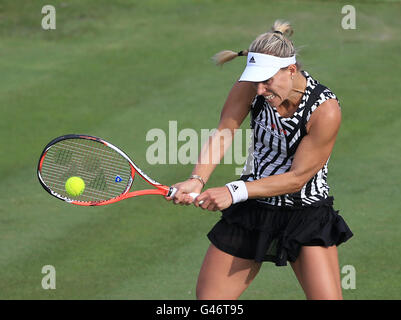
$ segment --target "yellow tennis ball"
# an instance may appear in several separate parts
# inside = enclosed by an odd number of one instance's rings
[[[76,197],[81,195],[84,191],[85,187],[85,183],[83,179],[79,177],[74,177],[76,176],[68,178],[65,184],[65,189],[67,193],[71,196]]]

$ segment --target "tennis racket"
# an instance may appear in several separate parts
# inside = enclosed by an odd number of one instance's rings
[[[40,157],[37,170],[38,179],[45,190],[55,197],[59,199],[75,205],[88,206],[97,206],[111,204],[128,198],[145,195],[159,195],[173,197],[177,189],[159,183],[149,177],[120,149],[105,140],[92,136],[71,134],[58,137],[47,144]],[[84,180],[85,186],[84,191],[79,196],[71,196],[65,189],[65,183],[71,176],[77,176]],[[154,188],[145,190],[131,191],[135,176],[139,176]],[[196,198],[197,193],[190,193],[191,197]]]

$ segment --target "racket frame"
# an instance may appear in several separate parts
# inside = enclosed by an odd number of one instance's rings
[[[148,176],[131,160],[127,154],[117,147],[110,143],[98,137],[81,134],[68,134],[56,138],[49,142],[45,147],[40,156],[37,169],[37,175],[40,183],[44,189],[54,197],[72,204],[83,206],[99,206],[114,203],[129,198],[144,195],[161,195],[171,197],[175,194],[176,190],[175,188],[161,184]],[[43,162],[48,151],[52,146],[61,141],[70,139],[80,139],[93,140],[103,144],[112,149],[128,161],[131,168],[131,173],[129,181],[125,190],[119,195],[113,198],[102,201],[81,201],[70,199],[67,197],[59,194],[48,187],[42,177],[41,172]],[[129,192],[133,183],[136,173],[143,179],[156,189],[149,189],[133,191]]]

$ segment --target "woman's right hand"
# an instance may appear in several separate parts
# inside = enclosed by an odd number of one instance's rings
[[[203,186],[202,182],[196,179],[188,179],[188,180],[175,184],[172,187],[176,188],[177,190],[174,196],[174,198],[168,197],[164,198],[168,201],[174,200],[172,201],[176,204],[186,205],[189,205],[193,203],[194,199],[193,197],[188,194],[191,193],[195,193],[200,194],[203,187]]]

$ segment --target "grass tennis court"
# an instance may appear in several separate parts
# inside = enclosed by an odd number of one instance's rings
[[[208,244],[206,234],[219,218],[220,213],[211,213],[191,207],[174,206],[158,196],[141,197],[98,208],[75,207],[49,196],[37,181],[36,166],[42,148],[53,138],[66,133],[83,133],[101,137],[122,148],[147,173],[161,183],[172,184],[187,178],[193,165],[174,164],[150,165],[145,154],[152,142],[146,140],[147,132],[157,127],[168,133],[169,121],[176,121],[178,129],[192,128],[200,134],[201,130],[215,128],[228,91],[245,66],[245,60],[237,59],[221,68],[215,67],[209,58],[222,49],[244,50],[258,34],[266,31],[277,17],[292,21],[295,32],[292,38],[297,47],[301,47],[300,59],[306,71],[337,93],[342,107],[343,122],[329,166],[329,181],[336,206],[354,233],[354,237],[339,248],[340,266],[353,265],[356,271],[356,289],[343,290],[344,299],[401,299],[400,250],[401,235],[400,166],[401,153],[399,105],[401,92],[399,54],[401,47],[401,1],[351,1],[356,10],[356,30],[343,30],[341,26],[343,1],[218,1],[176,0],[126,1],[87,0],[51,1],[56,9],[56,30],[41,30],[41,8],[50,1],[25,1],[21,4],[11,0],[3,0],[0,5],[0,139],[1,143],[0,176],[0,299],[194,299],[197,275]],[[267,263],[241,299],[305,299],[290,266],[280,269]],[[209,186],[220,186],[232,180],[238,165],[234,163],[219,166],[210,180]],[[44,265],[56,267],[56,290],[44,290],[41,285]],[[243,129],[248,128],[249,121],[244,121]]]

